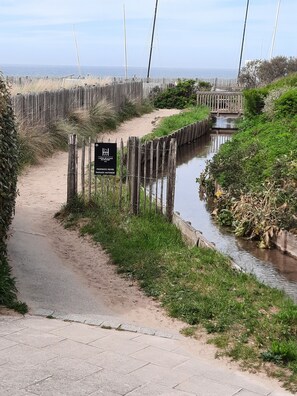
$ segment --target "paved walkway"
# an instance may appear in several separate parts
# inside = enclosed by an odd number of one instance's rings
[[[47,395],[59,396],[64,395],[78,396],[87,395],[131,395],[146,396],[165,395],[188,396],[192,395],[211,396],[255,396],[259,395],[280,396],[289,394],[280,388],[276,382],[263,378],[221,367],[216,361],[204,360],[195,355],[195,351],[190,349],[183,337],[177,334],[163,334],[151,329],[131,327],[128,332],[127,325],[117,323],[113,320],[109,322],[108,317],[88,316],[83,320],[94,324],[78,323],[69,320],[82,320],[80,316],[65,317],[68,321],[62,320],[62,315],[52,313],[61,319],[52,319],[29,315],[25,317],[0,316],[0,395],[18,396]],[[122,329],[126,326],[126,331],[115,330],[114,328]]]

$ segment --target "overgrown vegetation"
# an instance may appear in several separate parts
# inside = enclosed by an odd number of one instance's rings
[[[210,112],[208,108],[203,106],[197,107],[190,107],[178,114],[167,117],[161,120],[159,124],[153,131],[152,133],[148,134],[141,139],[144,141],[149,141],[159,137],[166,136],[175,131],[187,125],[206,119],[210,116]]]
[[[240,73],[239,80],[239,84],[246,88],[253,88],[269,84],[277,79],[284,77],[292,73],[297,72],[297,58],[291,57],[278,56],[268,60],[262,60],[258,59],[248,62],[246,66],[242,68]]]
[[[14,280],[11,276],[10,268],[7,260],[7,256],[5,240],[11,220],[15,204],[17,176],[18,168],[18,155],[17,134],[14,121],[14,117],[10,99],[9,93],[1,75],[0,77],[0,305],[4,305],[10,308],[13,308],[23,312],[26,308],[25,304],[19,303],[16,296],[16,289]]]
[[[21,169],[30,164],[35,164],[39,163],[41,159],[51,155],[57,150],[63,150],[68,148],[68,134],[77,134],[80,142],[84,139],[95,138],[100,134],[114,130],[124,121],[152,111],[153,107],[149,102],[145,101],[141,103],[131,101],[126,98],[118,113],[111,104],[104,100],[100,101],[92,108],[88,111],[78,110],[69,115],[68,120],[61,120],[48,128],[39,126],[29,127],[23,123],[19,123],[18,129],[19,135],[20,157],[20,163]]]
[[[239,126],[240,130],[231,140],[222,146],[220,150],[209,164],[200,179],[202,185],[209,196],[215,194],[217,208],[215,212],[220,223],[227,225],[231,225],[236,235],[259,239],[261,247],[270,247],[272,239],[281,227],[295,233],[297,229],[297,118],[296,114],[297,106],[297,75],[293,75],[270,85],[264,88],[247,91],[245,95],[246,104],[245,111],[245,117]],[[214,190],[217,181],[221,188],[218,192]]]
[[[162,91],[159,87],[154,88],[151,93],[150,98],[156,108],[172,108],[183,109],[190,106],[195,106],[197,101],[196,93],[200,90],[211,90],[211,84],[207,82],[203,81],[197,81],[190,79],[187,80],[178,80],[176,84],[172,84],[166,89]]]
[[[218,354],[223,354],[241,362],[244,367],[265,370],[271,375],[278,375],[290,390],[297,390],[297,311],[297,306],[280,291],[261,284],[254,277],[232,269],[227,258],[212,250],[197,248],[188,249],[183,242],[179,231],[160,214],[146,214],[139,216],[131,216],[128,210],[123,206],[121,211],[111,206],[112,200],[93,201],[86,205],[80,201],[70,207],[66,207],[61,215],[67,227],[82,224],[79,220],[84,219],[81,233],[92,235],[94,240],[102,245],[111,256],[113,263],[117,265],[118,272],[130,278],[137,279],[147,295],[157,298],[171,316],[182,320],[190,326],[183,332],[192,336],[204,328],[209,335],[209,342],[213,343],[222,351]]]

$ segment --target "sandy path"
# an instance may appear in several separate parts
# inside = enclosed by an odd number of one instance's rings
[[[103,250],[88,238],[80,238],[75,231],[65,230],[53,217],[65,201],[66,195],[67,153],[57,153],[51,158],[45,160],[41,166],[33,167],[26,172],[19,180],[19,196],[17,200],[16,213],[12,229],[13,236],[9,242],[9,251],[14,274],[17,279],[20,298],[27,302],[32,312],[39,308],[47,308],[61,310],[67,313],[93,313],[115,315],[123,317],[128,321],[148,326],[179,329],[181,324],[166,317],[157,303],[143,295],[134,283],[117,275],[114,267]],[[126,141],[129,136],[142,136],[152,130],[154,121],[177,112],[173,110],[159,110],[139,118],[126,122],[114,133],[105,136],[112,141],[121,138]]]

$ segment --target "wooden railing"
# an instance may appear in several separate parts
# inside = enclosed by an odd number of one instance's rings
[[[197,105],[204,105],[209,107],[212,113],[225,114],[241,114],[243,111],[243,96],[241,92],[197,92]]]

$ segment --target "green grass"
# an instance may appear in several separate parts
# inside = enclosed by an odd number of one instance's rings
[[[106,203],[102,206],[97,202],[92,202],[91,206],[85,206],[81,203],[76,205],[77,210],[72,211],[66,208],[64,215],[65,223],[75,225],[79,217],[90,218],[89,223],[82,228],[80,232],[91,234],[94,240],[102,245],[110,255],[119,272],[130,278],[137,279],[146,294],[159,300],[170,316],[181,319],[191,327],[183,332],[188,335],[194,335],[196,327],[203,327],[209,335],[209,340],[221,349],[221,353],[241,362],[245,367],[264,368],[269,363],[271,372],[282,371],[282,379],[288,388],[297,390],[297,357],[296,353],[297,343],[297,306],[280,291],[261,284],[254,277],[232,269],[227,258],[215,251],[196,247],[191,249],[185,246],[180,233],[175,226],[167,222],[163,216],[156,214],[146,214],[138,217],[129,215],[128,211],[124,210],[120,212]],[[271,364],[275,369],[271,370]]]
[[[191,107],[178,114],[167,117],[162,120],[158,126],[154,129],[152,133],[148,134],[141,139],[144,141],[149,141],[159,137],[166,136],[181,128],[193,123],[206,119],[210,114],[208,107]]]

